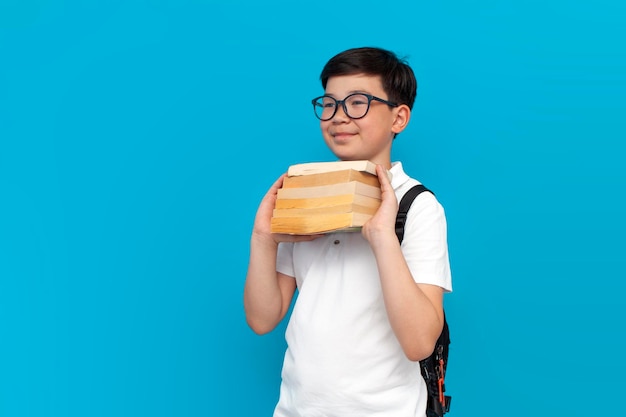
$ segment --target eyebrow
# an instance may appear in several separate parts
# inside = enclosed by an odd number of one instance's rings
[[[366,90],[350,90],[346,96],[346,97],[352,94],[373,94]],[[329,93],[325,93],[325,95],[333,97],[335,97],[335,94]]]

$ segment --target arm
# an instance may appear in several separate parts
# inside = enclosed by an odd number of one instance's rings
[[[297,285],[293,277],[276,272],[276,259],[279,241],[304,241],[313,239],[317,236],[296,236],[277,234],[272,234],[270,229],[272,212],[275,206],[277,191],[281,187],[284,176],[283,174],[272,186],[262,200],[256,214],[250,244],[250,256],[244,291],[244,307],[248,324],[256,333],[263,334],[272,331],[284,317],[288,310]]]
[[[443,289],[433,285],[415,283],[401,250],[399,241],[395,233],[395,222],[398,206],[394,191],[382,167],[378,165],[377,172],[381,183],[382,201],[379,210],[364,226],[362,231],[363,235],[369,242],[377,261],[384,301],[391,326],[407,357],[412,360],[422,360],[430,355],[443,326]]]

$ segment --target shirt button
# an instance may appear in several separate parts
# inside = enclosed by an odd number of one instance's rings
[[[335,240],[333,243],[336,245],[338,245],[340,242],[340,240]]]

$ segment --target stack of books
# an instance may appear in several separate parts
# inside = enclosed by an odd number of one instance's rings
[[[359,230],[364,223],[371,218],[380,205],[381,199],[380,183],[376,174],[375,164],[367,160],[356,161],[320,162],[294,165],[290,166],[282,186],[278,191],[277,199],[271,222],[272,233],[280,233],[301,235],[326,233],[336,231],[348,231]]]

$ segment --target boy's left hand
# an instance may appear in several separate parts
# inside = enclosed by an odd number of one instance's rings
[[[366,240],[372,243],[382,235],[390,233],[395,236],[395,225],[398,208],[397,198],[389,180],[386,170],[382,165],[376,165],[376,171],[381,187],[381,204],[377,211],[372,218],[365,223],[362,229],[362,234]]]

